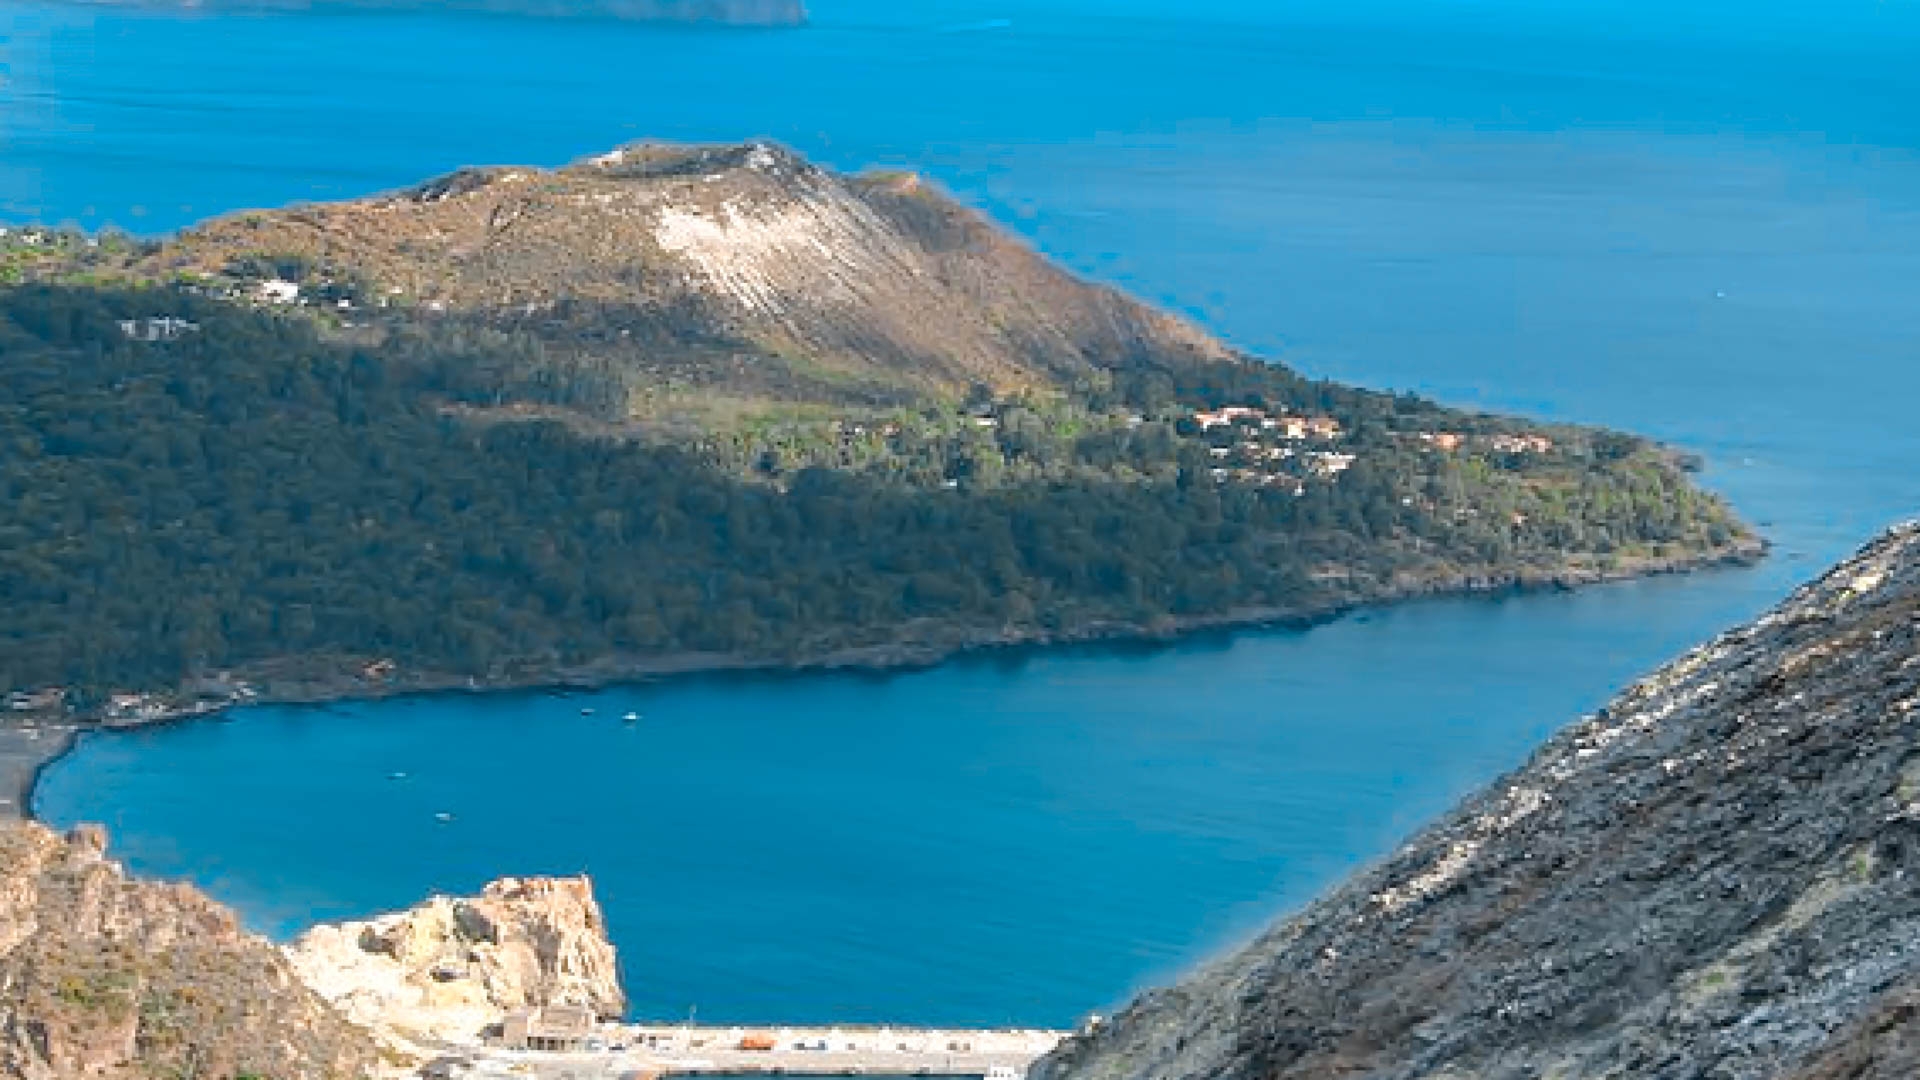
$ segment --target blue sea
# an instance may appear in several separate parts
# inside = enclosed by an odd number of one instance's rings
[[[1920,72],[1920,17],[1909,0],[1824,5],[1365,1],[1360,3],[817,0],[811,28],[760,32],[425,14],[154,15],[39,3],[0,3],[0,217],[162,232],[226,210],[371,193],[469,163],[556,164],[633,139],[780,139],[833,166],[916,168],[1071,267],[1188,315],[1229,340],[1321,376],[1426,393],[1457,404],[1634,428],[1704,455],[1706,476],[1778,545],[1761,567],[1551,595],[1411,604],[1300,631],[1214,635],[1177,646],[1000,653],[895,676],[700,677],[585,696],[522,694],[242,711],[220,721],[90,738],[48,774],[36,807],[51,822],[104,821],[136,870],[198,881],[275,936],[514,874],[591,872],[607,909],[638,1016],[730,1020],[1067,1024],[1236,941],[1388,849],[1465,792],[1523,761],[1540,739],[1680,649],[1751,616],[1892,521],[1920,511]]]

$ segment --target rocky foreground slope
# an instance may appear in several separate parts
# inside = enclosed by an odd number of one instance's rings
[[[1149,993],[1091,1035],[1072,1041],[1034,1070],[1035,1080],[1288,1080],[1292,1078],[1692,1078],[1820,1080],[1920,1075],[1920,619],[1920,526],[1898,528],[1752,625],[1719,637],[1641,681],[1390,856],[1248,946],[1173,987]]]
[[[241,929],[233,913],[188,886],[137,881],[105,857],[105,833],[88,826],[63,837],[33,823],[0,824],[0,1077],[40,1080],[73,1078],[256,1077],[295,1080],[404,1075],[448,1045],[474,1045],[512,1009],[580,1005],[603,1019],[616,1019],[626,1008],[614,950],[588,879],[502,878],[471,898],[435,897],[410,910],[363,921],[315,927],[284,949]]]
[[[257,1076],[309,1080],[367,1076],[378,1061],[373,1041],[306,988],[277,948],[240,928],[233,914],[188,887],[134,881],[104,857],[105,836],[88,828],[64,838],[36,825],[0,825],[0,1076],[36,1080]]]

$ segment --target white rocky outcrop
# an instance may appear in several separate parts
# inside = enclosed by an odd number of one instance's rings
[[[584,1006],[604,1018],[618,1018],[625,1008],[614,949],[589,879],[579,878],[507,878],[488,884],[478,898],[433,897],[415,908],[363,921],[313,927],[285,949],[292,965],[307,985],[356,1022],[399,1044],[429,1040],[471,1042],[515,1008],[566,1004]]]

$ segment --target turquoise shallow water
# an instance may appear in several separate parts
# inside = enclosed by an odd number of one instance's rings
[[[51,821],[105,820],[136,869],[201,881],[267,932],[389,908],[506,873],[591,871],[621,946],[637,1014],[734,1020],[1064,1023],[1235,939],[1368,859],[1641,671],[1762,607],[1920,501],[1920,306],[1920,129],[1897,39],[1785,49],[1759,32],[1709,48],[1691,31],[1570,35],[1566,27],[1487,18],[1446,34],[1293,6],[1235,22],[1159,19],[1145,2],[1100,19],[1059,4],[829,4],[812,30],[761,34],[433,16],[160,19],[31,4],[0,5],[0,215],[165,229],[223,209],[374,191],[468,162],[559,162],[634,137],[779,137],[830,163],[921,167],[1070,265],[1190,314],[1234,340],[1330,377],[1421,390],[1455,402],[1628,426],[1706,454],[1708,477],[1779,543],[1779,556],[1752,570],[1499,601],[1442,601],[1356,616],[1311,631],[1224,635],[1169,648],[1007,653],[892,677],[698,678],[577,698],[530,694],[243,712],[223,721],[89,739],[46,777],[36,808]]]

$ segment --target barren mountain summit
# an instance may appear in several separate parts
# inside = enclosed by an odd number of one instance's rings
[[[630,146],[556,170],[496,167],[463,170],[407,190],[360,200],[230,216],[182,234],[157,256],[165,270],[233,280],[285,274],[331,298],[532,335],[567,357],[616,363],[642,400],[678,389],[727,390],[789,401],[899,401],[930,393],[953,395],[979,383],[1003,392],[1071,385],[1110,365],[1145,354],[1223,359],[1228,352],[1195,329],[1108,290],[1078,281],[911,174],[845,176],[821,169],[777,145],[754,143],[725,147]]]

